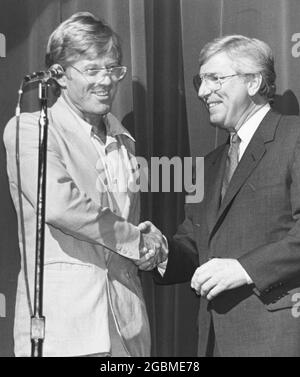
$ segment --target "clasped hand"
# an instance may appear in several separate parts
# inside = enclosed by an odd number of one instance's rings
[[[167,259],[168,253],[167,245],[165,240],[161,232],[149,221],[144,222],[139,224],[138,227],[141,233],[140,252],[140,259],[134,262],[139,268],[141,270],[148,271],[153,269],[159,264],[163,262]]]
[[[214,258],[197,268],[191,280],[191,287],[195,290],[197,294],[207,298],[209,300],[211,300],[224,291],[239,287],[243,285],[247,284],[247,278],[245,274],[245,271],[241,265],[237,260],[226,258],[222,259],[218,258]]]

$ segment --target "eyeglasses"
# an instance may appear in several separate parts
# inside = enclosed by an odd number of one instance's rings
[[[95,69],[87,69],[82,71],[72,65],[69,66],[71,67],[81,74],[89,81],[95,80],[100,74],[100,79],[103,80],[105,75],[109,75],[109,76],[112,81],[117,82],[121,80],[125,77],[127,71],[127,67],[123,66],[105,67],[103,67]]]
[[[205,73],[207,74],[198,75],[198,74],[193,77],[193,81],[194,87],[197,93],[199,92],[200,87],[204,81],[207,87],[207,88],[213,91],[217,91],[221,89],[223,83],[226,79],[238,76],[252,75],[256,73],[236,73],[236,74],[220,76],[216,74],[212,73]]]

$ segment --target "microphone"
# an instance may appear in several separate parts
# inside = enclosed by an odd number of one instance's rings
[[[25,76],[23,80],[25,84],[26,84],[38,81],[47,81],[52,78],[55,78],[60,77],[64,74],[64,70],[61,65],[57,64],[54,64],[46,71],[33,72],[32,74],[29,74]]]

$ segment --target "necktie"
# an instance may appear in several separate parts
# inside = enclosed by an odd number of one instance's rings
[[[225,171],[223,180],[221,194],[222,201],[224,197],[229,185],[230,181],[237,166],[239,161],[238,159],[239,157],[239,145],[241,141],[241,140],[237,133],[235,132],[230,134],[230,149],[229,147],[226,163]]]

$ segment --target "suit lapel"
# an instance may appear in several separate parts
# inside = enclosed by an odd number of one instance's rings
[[[96,177],[98,177],[99,171],[103,169],[103,165],[95,148],[88,133],[84,130],[82,124],[79,123],[77,118],[69,108],[65,105],[61,103],[61,99],[58,99],[56,103],[52,108],[52,114],[55,124],[60,126],[60,130],[64,135],[64,140],[70,145],[70,149],[76,148],[77,152],[81,154],[81,158],[87,161],[88,166],[94,171]]]
[[[274,140],[276,129],[281,116],[271,110],[264,118],[251,140],[230,182],[230,184],[216,216],[214,217],[215,221],[211,222],[212,215],[207,215],[210,226],[210,238],[212,237],[223,219],[227,209],[248,178],[259,163],[266,152],[266,148],[265,144],[273,140]],[[225,167],[225,163],[223,160],[222,173],[218,172],[217,180],[222,179],[223,174]],[[220,195],[221,183],[219,188],[214,187],[215,195]],[[225,156],[225,162],[226,160],[226,154]]]
[[[220,147],[218,152],[211,164],[206,168],[205,173],[205,180],[207,176],[207,183],[205,186],[205,191],[207,194],[207,211],[206,209],[207,217],[207,221],[209,230],[211,231],[215,224],[219,208],[220,202],[220,196],[223,177],[229,146],[229,141],[228,143]]]
[[[51,109],[51,115],[53,119],[53,123],[68,147],[65,150],[67,154],[69,150],[76,153],[77,159],[81,159],[81,162],[86,161],[85,170],[89,169],[89,174],[85,174],[91,184],[86,183],[89,188],[89,193],[95,201],[99,201],[99,193],[100,191],[106,198],[110,203],[110,198],[107,194],[107,190],[100,189],[99,186],[106,188],[105,179],[103,172],[105,171],[102,160],[95,148],[88,133],[83,128],[82,124],[79,123],[72,111],[68,109],[68,107],[62,104],[60,99],[58,99]],[[79,170],[77,174],[81,175],[82,174]]]
[[[264,142],[259,133],[255,133],[234,173],[231,180],[227,191],[224,197],[219,210],[220,215],[223,211],[229,204],[240,189],[246,180],[253,170],[257,165],[264,154],[266,149]]]

